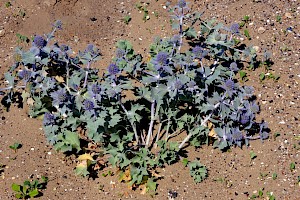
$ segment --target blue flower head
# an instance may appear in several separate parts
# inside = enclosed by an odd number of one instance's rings
[[[89,44],[85,50],[85,53],[89,53],[92,57],[98,56],[100,53],[98,52],[100,52],[98,48],[96,48],[93,44]]]
[[[234,34],[238,34],[239,32],[239,26],[240,28],[239,24],[235,23],[233,23],[230,28],[230,31]]]
[[[250,120],[250,116],[245,113],[243,113],[240,117],[240,123],[244,125],[248,123]]]
[[[185,0],[179,0],[177,5],[178,5],[179,8],[185,8],[187,4]]]
[[[119,47],[116,51],[116,57],[119,58],[123,58],[125,56],[126,52],[122,49],[119,49]]]
[[[61,20],[58,20],[54,22],[53,27],[54,27],[58,29],[62,29],[62,24]]]
[[[95,94],[100,94],[101,90],[101,89],[100,85],[96,84],[93,84],[91,87],[91,91]]]
[[[174,88],[178,90],[180,90],[183,86],[182,82],[180,80],[176,80],[174,83]]]
[[[56,91],[51,93],[50,96],[51,96],[53,100],[52,102],[53,106],[58,106],[62,104],[67,101],[68,97],[64,89],[60,89]]]
[[[235,84],[233,80],[229,79],[225,81],[221,86],[221,88],[223,88],[228,94],[230,96],[234,93],[235,93],[234,87],[235,89]]]
[[[238,71],[240,69],[237,67],[237,63],[236,62],[232,62],[230,65],[230,69],[234,72]]]
[[[33,45],[40,49],[41,49],[47,45],[47,42],[42,36],[36,35],[33,40]]]
[[[156,57],[155,62],[156,64],[160,66],[164,66],[164,65],[168,64],[168,54],[165,52],[159,52]]]
[[[20,78],[26,82],[31,78],[32,74],[32,72],[28,70],[21,70],[18,74]]]
[[[90,100],[86,99],[83,103],[84,107],[85,110],[89,111],[93,111],[93,110],[95,107],[94,102]]]
[[[113,63],[108,66],[108,71],[110,75],[115,75],[119,73],[120,71],[119,67],[115,64]]]
[[[160,52],[156,55],[155,59],[152,60],[152,64],[153,63],[156,70],[162,70],[162,69],[167,72],[171,74],[173,73],[172,69],[171,68],[168,64],[169,64],[169,59],[168,61],[169,54],[166,52]]]
[[[206,55],[207,57],[208,52],[206,51],[201,47],[197,45],[197,46],[194,47],[192,51],[192,54],[193,52],[195,58],[197,58],[201,59],[205,57]]]
[[[48,112],[44,114],[44,117],[43,122],[44,126],[54,125],[55,123],[55,116],[52,114]]]

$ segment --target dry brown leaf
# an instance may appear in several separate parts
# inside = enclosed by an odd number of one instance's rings
[[[127,182],[131,181],[131,178],[130,169],[126,169],[125,172],[122,173],[119,179],[119,183],[120,182],[124,181]]]
[[[27,104],[31,106],[33,106],[35,101],[31,98],[28,98],[27,100]]]
[[[59,76],[55,76],[55,79],[60,83],[64,83],[65,82],[63,77]]]

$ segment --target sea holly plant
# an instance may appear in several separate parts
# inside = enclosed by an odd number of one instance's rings
[[[43,116],[43,128],[48,141],[56,150],[72,152],[82,156],[78,158],[79,164],[75,171],[80,175],[89,175],[91,170],[101,169],[109,163],[121,171],[119,180],[126,182],[133,188],[144,185],[151,191],[156,189],[155,181],[162,177],[156,173],[156,169],[179,161],[184,155],[183,149],[189,145],[199,147],[204,144],[212,144],[221,150],[236,146],[248,145],[250,140],[268,138],[269,131],[266,122],[255,122],[255,116],[260,110],[253,95],[253,88],[249,86],[240,86],[234,76],[242,67],[256,63],[255,49],[237,44],[234,39],[239,33],[239,27],[237,23],[228,27],[214,20],[203,20],[201,13],[191,13],[188,2],[181,0],[171,9],[173,26],[179,33],[166,39],[156,38],[150,47],[147,61],[134,51],[133,47],[127,40],[120,40],[117,44],[116,53],[104,74],[100,76],[97,64],[101,54],[98,48],[91,44],[74,56],[69,45],[54,42],[54,33],[62,28],[62,24],[59,20],[53,24],[53,29],[50,34],[36,35],[33,39],[32,47],[28,50],[16,49],[14,64],[5,75],[7,87],[0,90],[7,91],[2,101],[8,106],[20,98],[29,108],[29,115],[33,117]],[[191,174],[198,183],[206,177],[206,168],[198,161],[188,163]],[[21,96],[17,96],[21,91]]]

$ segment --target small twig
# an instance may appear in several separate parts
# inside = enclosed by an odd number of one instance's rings
[[[11,87],[1,88],[0,87],[0,91],[8,90],[13,89],[13,86],[9,86]],[[25,84],[24,86],[14,86],[19,89],[20,88],[26,88]]]
[[[179,129],[177,130],[168,136],[167,140],[173,137],[174,137],[182,132],[182,129]]]
[[[248,136],[244,137],[245,139],[254,140],[260,139],[262,137],[258,136],[252,137],[249,136],[247,137]]]

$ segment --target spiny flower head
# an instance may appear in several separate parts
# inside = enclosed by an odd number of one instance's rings
[[[179,0],[177,5],[178,5],[179,8],[185,8],[187,4],[185,0]]]
[[[62,24],[61,20],[56,20],[58,21],[54,22],[53,27],[57,28],[58,29],[62,29]]]
[[[92,111],[95,107],[94,102],[90,100],[86,99],[83,103],[84,107],[84,109],[88,111]]]
[[[183,86],[182,82],[180,80],[176,80],[174,83],[174,88],[178,90],[182,88]]]
[[[118,66],[115,64],[113,63],[108,66],[108,71],[110,75],[114,75],[118,74],[120,70]]]
[[[36,35],[33,40],[33,42],[34,46],[35,46],[40,49],[41,49],[47,45],[47,42],[42,36]]]
[[[169,54],[166,52],[160,52],[156,55],[155,59],[152,60],[152,64],[153,63],[156,70],[162,70],[162,69],[167,72],[171,74],[173,73],[172,68],[168,65],[169,63],[169,59],[168,61]]]
[[[67,95],[65,89],[60,89],[56,91],[51,93],[50,96],[51,96],[53,100],[52,104],[54,105],[52,106],[58,106],[67,101],[68,96]]]
[[[126,52],[122,49],[119,49],[119,47],[116,51],[116,57],[119,58],[123,58],[125,56]]]
[[[24,80],[25,81],[27,81],[31,78],[32,72],[28,70],[21,70],[18,74],[20,78]]]
[[[168,63],[168,53],[164,52],[159,52],[156,57],[155,62],[156,63],[160,66],[164,66],[165,65]]]
[[[96,57],[96,56],[100,55],[100,53],[99,49],[94,46],[93,44],[89,44],[85,50],[85,53],[89,53],[92,57]]]
[[[55,116],[52,114],[48,112],[47,111],[44,115],[44,117],[43,122],[44,126],[54,125],[55,123]]]
[[[208,52],[206,51],[201,47],[197,45],[197,46],[194,47],[192,51],[192,54],[193,52],[195,58],[197,58],[201,59],[205,57],[206,55],[207,57]]]
[[[237,66],[237,63],[236,62],[232,62],[230,65],[230,69],[234,72],[239,70]]]
[[[230,97],[235,91],[234,92],[235,85],[234,81],[230,79],[226,80],[221,86],[221,88],[222,88],[227,92]]]
[[[243,113],[240,117],[240,123],[244,125],[248,123],[250,120],[250,116],[245,113]]]
[[[233,23],[230,28],[230,31],[234,34],[238,34],[239,32],[239,26],[240,28],[239,24],[235,23]]]
[[[101,90],[101,89],[100,85],[96,84],[94,84],[92,85],[90,90],[91,90],[93,94],[100,94]]]

